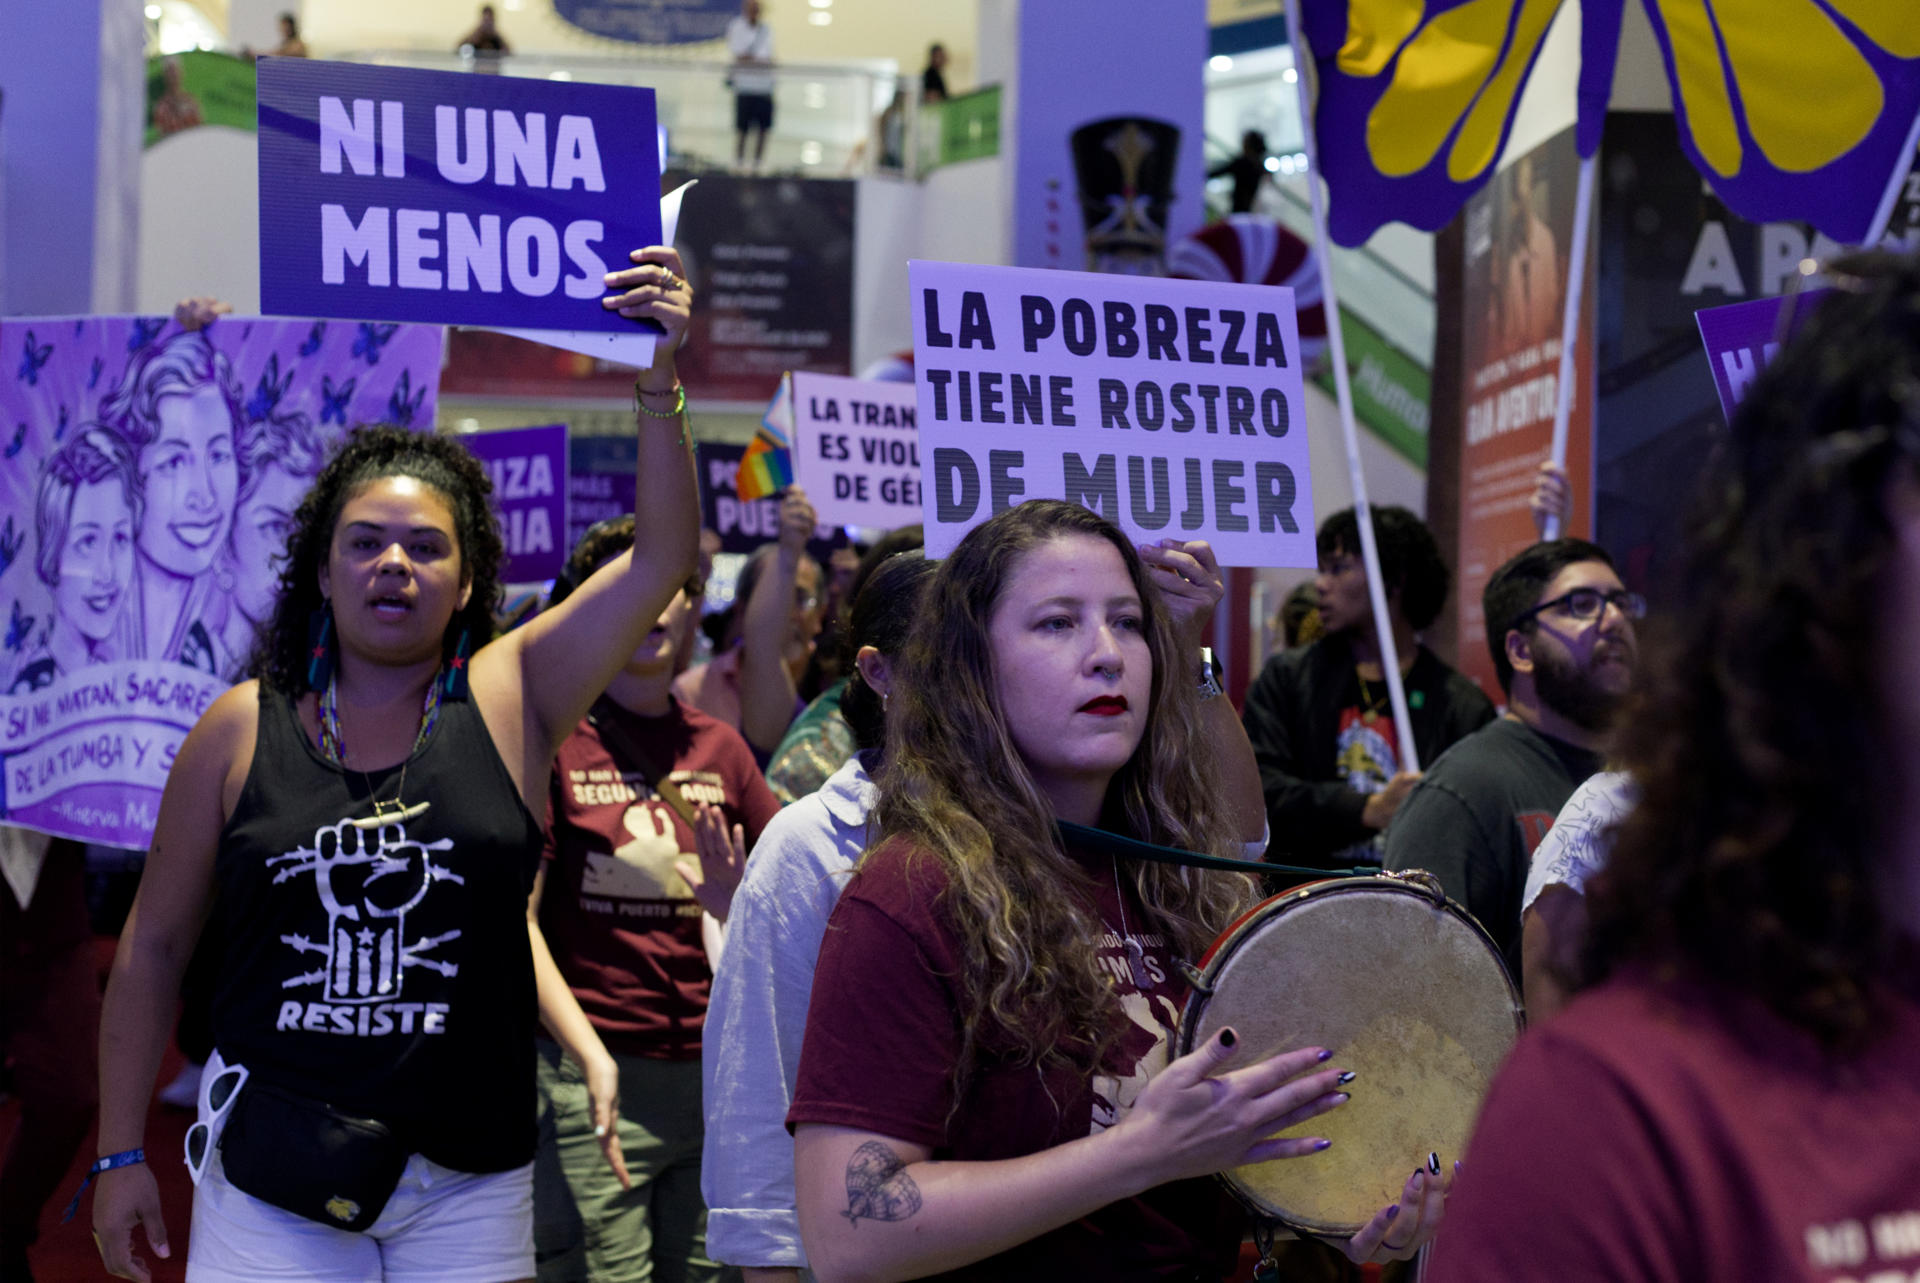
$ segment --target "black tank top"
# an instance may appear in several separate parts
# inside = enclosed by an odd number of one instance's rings
[[[364,774],[330,765],[306,736],[289,698],[262,688],[257,747],[241,796],[223,833],[216,864],[216,937],[226,941],[212,1016],[220,1055],[258,1077],[391,1126],[410,1149],[453,1169],[475,1173],[508,1170],[532,1160],[536,1138],[534,1054],[537,1002],[525,913],[542,842],[541,826],[520,798],[477,709],[468,701],[446,701],[431,736],[405,763],[404,803],[429,806],[413,818],[362,828],[351,821],[375,816],[374,798],[393,803],[403,767]]]

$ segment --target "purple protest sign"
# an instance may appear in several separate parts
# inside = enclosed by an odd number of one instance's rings
[[[633,331],[635,323],[600,306],[605,272],[628,265],[628,251],[661,240],[659,162],[652,89],[279,58],[261,61],[258,76],[261,298],[272,313],[570,330]]]
[[[501,575],[505,583],[534,583],[558,576],[566,560],[568,448],[566,425],[560,424],[471,434],[461,440],[482,462],[490,474],[508,556]]]
[[[0,819],[80,841],[146,847],[169,767],[180,742],[207,705],[239,677],[278,599],[278,574],[293,511],[331,450],[352,426],[381,422],[431,429],[444,339],[436,327],[268,320],[235,316],[190,333],[162,317],[44,317],[0,322],[0,349],[20,356],[14,379],[0,379],[0,424],[7,425],[0,477],[0,765]]]
[[[1794,306],[1795,312],[1787,330],[1808,314],[1828,292],[1823,289],[1700,310],[1694,313],[1706,350],[1723,414],[1730,423],[1736,407],[1759,372],[1776,355],[1783,332],[1780,315],[1783,307]]]

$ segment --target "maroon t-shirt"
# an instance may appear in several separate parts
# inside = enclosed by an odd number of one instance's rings
[[[1105,1129],[1130,1108],[1151,1075],[1166,1064],[1186,990],[1163,934],[1141,929],[1147,915],[1130,887],[1124,907],[1126,933],[1144,949],[1147,986],[1135,985],[1121,936],[1122,913],[1112,863],[1105,855],[1083,861],[1093,883],[1087,893],[1109,930],[1098,951],[1132,1024],[1105,1070],[1088,1079],[1066,1070],[1048,1073],[987,1050],[950,1122],[952,1071],[961,1041],[961,947],[937,903],[947,877],[937,861],[896,842],[874,852],[851,881],[831,916],[816,971],[789,1126],[807,1123],[848,1126],[930,1148],[938,1160],[981,1161],[1020,1157]],[[1000,1255],[937,1277],[952,1280],[1160,1279],[1225,1277],[1235,1263],[1244,1218],[1216,1181],[1177,1181],[1105,1208]]]
[[[551,815],[540,923],[558,967],[609,1049],[617,1054],[671,1060],[698,1059],[712,976],[701,940],[701,908],[675,866],[682,857],[698,860],[695,835],[648,783],[649,773],[610,746],[595,718],[613,718],[679,788],[689,804],[718,804],[731,824],[742,824],[749,847],[779,808],[742,737],[732,728],[676,700],[665,717],[641,717],[602,699],[558,751],[551,786]]]
[[[1755,1000],[1691,980],[1658,981],[1644,973],[1624,975],[1587,994],[1523,1039],[1493,1084],[1433,1251],[1431,1283],[1853,1283],[1906,1283],[1920,1273],[1920,989],[1898,995],[1881,1035],[1864,1055],[1829,1061],[1808,1035],[1767,1012]]]

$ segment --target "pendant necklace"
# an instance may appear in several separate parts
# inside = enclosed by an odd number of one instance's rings
[[[381,801],[369,774],[363,770],[356,770],[366,784],[375,815],[351,821],[356,828],[373,829],[385,824],[405,822],[424,812],[431,803],[421,802],[410,808],[404,802],[405,779],[412,758],[426,741],[436,723],[441,704],[442,682],[437,672],[429,683],[423,703],[420,725],[411,750],[402,765],[396,797],[390,801]],[[319,701],[319,714],[321,749],[324,759],[344,770],[348,769],[344,759],[344,745],[337,703],[337,674],[331,676]]]
[[[1355,675],[1359,683],[1362,702],[1361,718],[1363,725],[1372,726],[1380,717],[1380,708],[1371,693],[1367,680],[1356,666]]]
[[[1143,946],[1130,932],[1127,923],[1123,891],[1118,871],[1117,857],[1113,857],[1114,882],[1121,923],[1121,937],[1129,969],[1136,989],[1144,994],[1153,988],[1152,976],[1148,969]]]

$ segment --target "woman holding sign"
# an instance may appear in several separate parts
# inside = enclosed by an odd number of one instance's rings
[[[145,877],[122,936],[102,1019],[102,1102],[95,1232],[110,1273],[148,1280],[131,1238],[138,1223],[159,1256],[171,1253],[142,1143],[145,1113],[184,963],[210,914],[225,945],[213,1010],[217,1055],[208,1067],[186,1157],[197,1184],[188,1277],[199,1283],[277,1278],[518,1280],[534,1275],[531,1223],[535,993],[577,1055],[595,1050],[537,932],[525,916],[553,751],[643,638],[695,565],[698,506],[674,357],[692,302],[674,250],[653,246],[606,279],[606,307],[665,326],[653,366],[639,376],[638,554],[615,557],[558,608],[494,642],[489,640],[502,546],[481,465],[452,440],[384,428],[361,431],[326,467],[294,517],[280,600],[257,661],[260,676],[217,699],[179,748],[167,783]]]
[[[872,848],[835,909],[816,971],[794,1102],[797,1211],[807,1258],[821,1278],[1220,1279],[1234,1266],[1243,1219],[1210,1174],[1238,1164],[1316,1152],[1325,1142],[1269,1136],[1345,1104],[1347,1077],[1325,1049],[1307,1047],[1238,1069],[1232,1030],[1170,1064],[1170,1042],[1186,987],[1173,959],[1199,953],[1253,898],[1247,877],[1161,865],[1124,867],[1055,828],[1059,820],[1218,855],[1241,855],[1244,825],[1223,795],[1223,757],[1199,728],[1211,719],[1184,656],[1198,640],[1173,625],[1167,597],[1218,579],[1203,545],[1134,548],[1114,526],[1077,504],[1034,500],[994,517],[968,534],[934,577],[894,687]],[[1346,1246],[1355,1259],[1409,1256],[1435,1229],[1446,1184],[1422,1172]]]

